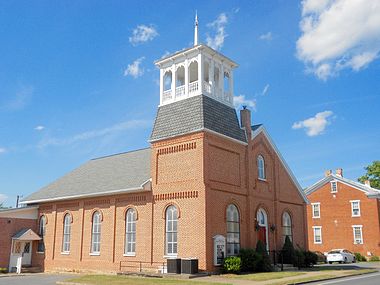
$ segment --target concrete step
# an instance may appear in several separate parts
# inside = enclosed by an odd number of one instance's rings
[[[26,267],[22,267],[21,272],[22,273],[41,273],[42,271],[41,267],[37,266],[24,266]]]

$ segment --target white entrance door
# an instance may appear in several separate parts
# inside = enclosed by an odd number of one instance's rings
[[[22,265],[31,265],[32,247],[32,242],[30,241],[23,241],[13,240],[11,255],[10,257],[9,270],[12,271],[12,268],[16,268],[17,266],[17,259],[22,256]]]
[[[26,241],[25,243],[24,241],[22,245],[23,251],[22,265],[31,265],[32,247],[32,242],[30,241]]]

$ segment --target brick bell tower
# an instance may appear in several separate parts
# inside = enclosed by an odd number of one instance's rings
[[[152,152],[151,164],[152,184],[152,190],[154,198],[153,221],[154,250],[153,259],[159,261],[163,258],[182,257],[195,257],[199,259],[199,268],[205,270],[211,270],[212,258],[208,252],[209,243],[213,240],[207,237],[206,190],[208,166],[205,159],[207,155],[207,136],[210,135],[246,143],[246,135],[244,130],[240,128],[239,122],[233,104],[233,70],[238,66],[235,62],[213,49],[204,44],[198,43],[198,20],[196,16],[194,38],[194,46],[175,53],[155,62],[160,71],[160,101],[150,140]],[[168,210],[172,211],[174,205],[176,210],[173,215],[177,218],[175,226],[166,224]],[[175,235],[167,231],[175,228]]]

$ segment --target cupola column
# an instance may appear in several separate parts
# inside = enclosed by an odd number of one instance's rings
[[[172,75],[171,88],[171,97],[173,101],[175,100],[176,92],[176,67],[174,62],[173,61],[171,68]]]
[[[189,93],[189,62],[188,58],[186,58],[184,63],[185,69],[185,96],[188,97]]]
[[[198,92],[196,93],[202,94],[203,92],[203,61],[203,57],[202,53],[199,53],[198,56]]]

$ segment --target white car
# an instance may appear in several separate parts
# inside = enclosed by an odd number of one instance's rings
[[[356,261],[355,255],[349,251],[344,249],[334,249],[327,253],[327,262],[330,264],[334,263],[332,262],[347,263],[355,263]]]

